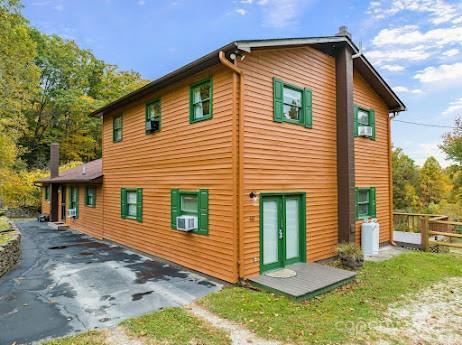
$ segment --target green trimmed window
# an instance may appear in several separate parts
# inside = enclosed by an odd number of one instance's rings
[[[171,227],[176,230],[176,217],[184,215],[190,215],[197,216],[198,222],[198,228],[192,231],[194,233],[208,235],[208,189],[202,189],[195,191],[188,191],[176,189],[171,189]]]
[[[368,217],[376,217],[376,187],[362,187],[360,188],[356,188],[356,215],[357,219],[362,219]]]
[[[97,206],[96,205],[96,187],[94,186],[87,186],[86,189],[86,198],[85,202],[86,206],[93,207]]]
[[[307,128],[312,128],[312,91],[307,88],[303,88],[289,84],[277,78],[273,78],[273,90],[274,112],[274,122],[285,122],[297,124],[305,126]]]
[[[156,132],[160,130],[161,112],[161,104],[160,99],[157,99],[146,103],[145,107],[146,125],[146,134],[148,134]]]
[[[213,110],[213,101],[212,97],[213,93],[213,85],[212,80],[213,79],[209,78],[198,82],[190,86],[190,123],[206,120],[212,118]]]
[[[118,142],[122,141],[122,128],[123,124],[122,115],[118,115],[113,118],[113,142]]]
[[[77,186],[70,186],[69,191],[70,189],[69,202],[69,209],[74,209],[76,210],[76,214],[75,218],[78,218],[78,214],[79,212],[78,208],[79,200],[79,187]]]
[[[372,109],[368,109],[355,105],[354,108],[354,129],[355,133],[354,133],[356,137],[366,137],[375,140],[376,135],[375,120],[375,111]]]
[[[44,199],[48,201],[50,201],[50,187],[52,186],[48,185],[44,187]]]
[[[137,222],[142,222],[143,194],[143,188],[121,188],[121,218],[126,219],[133,219],[139,221]]]

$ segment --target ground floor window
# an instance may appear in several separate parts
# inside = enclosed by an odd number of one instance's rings
[[[86,206],[93,207],[97,206],[96,205],[96,187],[94,186],[87,186],[86,189]]]
[[[79,187],[77,186],[70,186],[69,191],[70,195],[69,196],[69,210],[75,210],[75,218],[78,218],[78,205],[79,191]]]
[[[50,185],[46,185],[44,188],[44,199],[48,201],[50,200]]]
[[[143,188],[121,188],[121,217],[123,218],[134,219],[142,223],[142,217],[143,199],[142,195],[143,195]]]
[[[369,217],[376,217],[376,187],[361,187],[356,189],[356,213],[357,219],[361,219]]]
[[[176,220],[177,216],[188,215],[196,216],[198,221],[197,229],[193,230],[192,233],[208,234],[208,190],[206,189],[195,190],[191,191],[187,190],[171,189],[171,225],[173,229],[177,228]]]

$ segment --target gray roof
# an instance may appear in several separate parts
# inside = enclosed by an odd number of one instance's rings
[[[103,172],[102,171],[102,159],[96,159],[98,160],[91,161],[75,167],[59,173],[59,176],[54,178],[48,177],[39,180],[36,182],[43,183],[92,183],[97,184],[102,183]]]
[[[406,110],[405,105],[367,59],[363,54],[358,54],[360,51],[349,36],[340,36],[313,37],[301,38],[291,38],[247,40],[234,41],[170,73],[163,76],[128,94],[92,112],[89,116],[101,116],[105,113],[130,103],[151,93],[161,89],[173,83],[181,80],[206,68],[220,63],[218,54],[221,50],[226,54],[237,51],[241,51],[250,52],[254,49],[260,49],[276,47],[302,46],[309,45],[323,51],[328,54],[333,55],[335,46],[345,44],[351,47],[353,53],[359,55],[354,60],[354,66],[378,94],[383,98],[387,105],[390,112],[398,112]]]

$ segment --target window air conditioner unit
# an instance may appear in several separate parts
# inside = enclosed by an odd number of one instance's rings
[[[361,136],[370,137],[372,136],[372,132],[373,130],[371,126],[359,126],[358,129],[358,135]]]
[[[68,212],[68,217],[70,218],[75,217],[77,216],[77,212],[76,208],[72,208],[74,209],[69,209]]]
[[[147,133],[151,133],[156,131],[159,130],[160,122],[160,120],[158,119],[153,119],[155,120],[150,120],[146,121],[146,131]]]
[[[184,215],[182,216],[178,216],[176,219],[176,225],[177,230],[183,231],[187,232],[192,230],[197,229],[197,216]]]

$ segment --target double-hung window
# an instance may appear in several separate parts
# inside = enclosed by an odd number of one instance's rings
[[[304,88],[289,84],[276,78],[273,78],[273,91],[274,113],[274,121],[279,122],[287,122],[302,125],[308,128],[312,128],[312,93],[310,89]]]
[[[152,133],[156,132],[160,130],[161,112],[161,104],[160,99],[157,99],[146,103],[145,107],[146,123],[146,134]]]
[[[198,228],[192,231],[193,233],[204,234],[208,234],[208,189],[202,189],[195,191],[190,191],[175,189],[171,189],[171,227],[176,230],[176,217],[184,215],[189,215],[196,216],[198,220]]]
[[[138,221],[138,222],[142,222],[142,214],[143,192],[142,188],[121,188],[121,218],[128,219],[134,219]]]
[[[213,88],[212,79],[208,78],[191,85],[190,90],[190,123],[196,122],[204,120],[211,119],[213,114],[212,106],[213,102],[212,103]]]
[[[122,115],[118,115],[113,118],[113,142],[118,142],[122,141],[122,126],[123,124],[122,119]]]
[[[97,206],[96,205],[96,187],[94,186],[87,186],[86,189],[86,198],[85,202],[86,206],[93,207]]]
[[[357,219],[361,219],[369,217],[376,217],[376,187],[362,187],[360,188],[356,188],[356,215]]]
[[[354,108],[354,126],[355,136],[366,137],[375,140],[376,133],[375,122],[375,111],[372,109],[368,109],[355,105]]]

